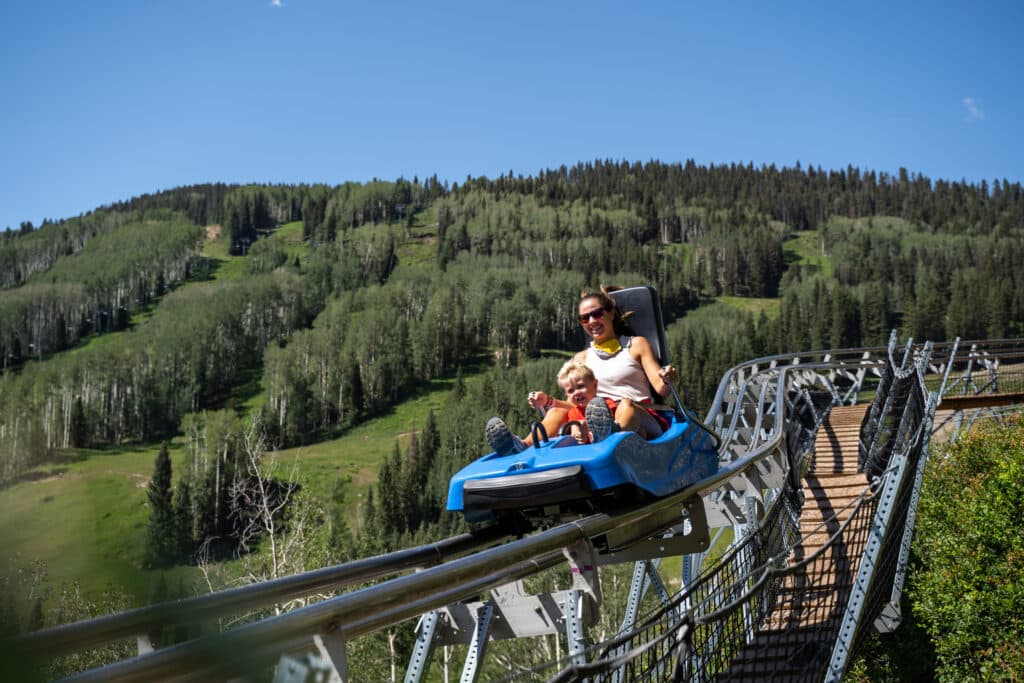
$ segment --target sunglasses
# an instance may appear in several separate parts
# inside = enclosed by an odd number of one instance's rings
[[[605,311],[603,308],[599,308],[579,315],[579,320],[581,324],[585,324],[591,320],[600,320],[604,315]]]

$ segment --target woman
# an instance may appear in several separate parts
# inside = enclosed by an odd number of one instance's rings
[[[659,436],[669,424],[648,404],[652,403],[650,387],[661,397],[671,392],[670,383],[678,376],[671,364],[661,368],[649,343],[644,337],[631,334],[624,315],[619,311],[607,288],[602,287],[599,292],[584,292],[578,302],[579,321],[591,340],[588,346],[574,357],[574,361],[589,367],[598,381],[597,397],[612,399],[615,407],[613,413],[604,401],[589,401],[586,410],[586,422],[595,443],[616,430],[634,431],[647,440]],[[486,434],[489,446],[501,456],[522,451],[531,441],[530,436],[523,440],[511,433],[506,424],[498,418],[493,418],[487,423]],[[567,416],[560,409],[545,415],[544,425],[548,430],[564,421]],[[530,397],[531,406],[538,399],[535,391]]]
[[[585,332],[591,339],[587,348],[577,354],[576,360],[590,367],[598,381],[598,396],[612,399],[615,403],[614,415],[610,415],[603,401],[593,401],[588,405],[587,420],[596,441],[617,429],[634,431],[648,439],[659,436],[667,426],[667,422],[653,409],[647,406],[652,403],[651,387],[659,398],[671,393],[670,383],[676,379],[678,373],[670,364],[661,368],[650,344],[644,337],[632,335],[626,322],[627,315],[621,313],[605,287],[600,292],[584,292],[578,302],[579,320]]]

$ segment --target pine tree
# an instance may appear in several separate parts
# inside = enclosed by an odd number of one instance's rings
[[[71,432],[70,439],[72,447],[79,448],[85,448],[88,444],[88,427],[85,416],[83,403],[81,397],[77,397],[74,402],[72,409],[70,430]]]
[[[377,497],[380,530],[389,537],[394,534],[400,533],[405,530],[402,515],[403,510],[401,485],[402,469],[401,462],[402,456],[396,441],[391,455],[383,460],[378,472]]]
[[[838,285],[833,288],[831,318],[831,347],[836,348],[849,348],[859,345],[861,336],[860,327],[860,315],[856,300],[845,287]]]
[[[389,536],[382,527],[380,514],[372,487],[367,493],[366,503],[363,512],[363,520],[357,541],[358,556],[367,557],[385,552],[390,550]]]
[[[456,373],[456,377],[451,392],[451,401],[458,402],[466,395],[466,387],[463,375],[463,370],[461,366],[459,366]]]
[[[399,486],[400,490],[399,503],[401,507],[401,517],[403,530],[413,533],[418,529],[422,519],[422,515],[419,508],[420,494],[425,489],[425,479],[421,477],[421,466],[418,439],[414,424],[399,476]]]
[[[435,415],[432,408],[428,413],[424,426],[418,437],[419,455],[418,465],[420,479],[426,479],[432,469],[440,444],[440,436]]]
[[[174,513],[172,505],[172,467],[166,441],[161,446],[155,462],[154,473],[148,487],[147,496],[150,508],[149,528],[146,540],[146,555],[147,563],[152,566],[165,566],[170,564],[176,559],[177,543],[177,536]]]
[[[173,509],[174,515],[176,555],[181,558],[191,558],[196,548],[196,544],[192,536],[193,525],[192,514],[191,487],[188,479],[182,479],[175,492]]]

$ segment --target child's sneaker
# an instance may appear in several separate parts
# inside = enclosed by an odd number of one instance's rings
[[[500,456],[510,455],[522,452],[527,447],[523,440],[516,436],[500,418],[492,417],[486,424],[485,434],[489,446]]]
[[[586,424],[592,436],[592,442],[595,443],[602,441],[612,433],[617,430],[617,426],[612,415],[603,399],[598,397],[591,400],[587,405],[585,410]]]

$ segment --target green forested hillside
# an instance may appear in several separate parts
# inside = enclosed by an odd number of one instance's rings
[[[450,472],[482,452],[484,419],[498,413],[522,431],[531,419],[523,397],[528,387],[552,389],[559,360],[583,344],[573,306],[581,290],[600,285],[653,283],[664,301],[672,360],[682,370],[678,389],[699,412],[704,410],[726,368],[745,359],[785,351],[884,343],[893,327],[916,339],[1024,335],[1024,192],[1019,184],[934,182],[902,172],[895,177],[870,171],[597,161],[526,176],[468,179],[461,184],[402,179],[340,185],[193,186],[145,196],[23,234],[4,233],[0,247],[0,485],[20,491],[44,474],[95,465],[110,449],[139,448],[146,478],[132,491],[147,520],[119,531],[141,547],[156,531],[175,540],[137,554],[143,572],[195,563],[197,555],[222,561],[224,573],[267,550],[247,529],[252,481],[273,480],[283,514],[312,521],[304,528],[302,568],[450,533],[464,524],[441,511]],[[370,456],[348,439],[439,383],[446,384],[429,409],[384,438],[394,446]],[[360,463],[357,471],[305,468],[268,470],[275,450],[313,448],[323,455],[324,444],[337,444],[337,463]],[[173,439],[171,489],[152,491],[153,459],[164,439]],[[17,546],[22,563],[56,557],[32,557],[32,543]],[[90,490],[68,487],[61,496],[91,496]],[[21,512],[46,517],[47,505]]]

